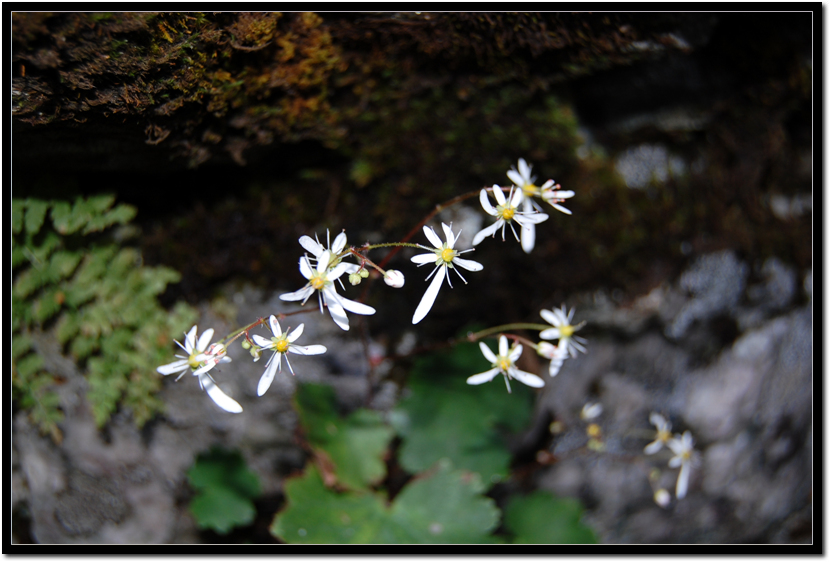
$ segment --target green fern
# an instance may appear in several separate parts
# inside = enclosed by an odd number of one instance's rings
[[[44,368],[43,358],[37,354],[30,334],[51,329],[58,341],[84,371],[89,383],[88,400],[98,427],[104,425],[119,406],[130,409],[135,423],[140,426],[161,410],[162,404],[155,395],[162,384],[154,369],[168,358],[170,340],[195,321],[196,311],[180,303],[170,313],[160,306],[155,298],[170,284],[179,280],[179,273],[164,267],[143,267],[139,251],[120,246],[99,233],[116,224],[124,225],[135,216],[135,208],[122,204],[113,207],[114,196],[106,195],[77,199],[73,202],[30,199],[12,201],[12,256],[13,396],[18,406],[27,411],[43,432],[60,439],[59,424],[63,417],[55,389],[55,376]]]

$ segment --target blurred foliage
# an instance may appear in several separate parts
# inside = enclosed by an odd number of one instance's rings
[[[518,544],[584,544],[597,542],[594,531],[580,521],[583,509],[579,501],[572,498],[557,498],[547,492],[541,490],[524,497],[514,497],[508,503],[504,511],[504,525],[508,532],[514,536],[512,542]]]
[[[496,482],[508,476],[511,454],[506,444],[508,434],[520,431],[529,423],[533,407],[533,391],[519,384],[514,384],[512,394],[508,394],[500,375],[490,383],[473,388],[466,384],[466,377],[490,368],[477,345],[464,342],[450,351],[419,358],[414,365],[408,382],[409,396],[401,401],[391,418],[394,427],[403,440],[400,451],[400,462],[405,469],[414,473],[424,470],[443,457],[449,458],[456,467],[479,473],[485,481]]]
[[[484,489],[479,476],[452,469],[450,461],[445,460],[437,464],[435,468],[410,482],[388,506],[381,494],[369,491],[340,493],[327,488],[315,467],[308,467],[303,476],[289,480],[285,488],[288,507],[278,514],[271,528],[272,534],[284,541],[294,543],[355,543],[388,544],[471,543],[496,542],[487,534],[498,524],[498,510],[492,499],[481,496]]]
[[[249,469],[240,453],[235,451],[227,451],[215,446],[209,451],[198,456],[197,460],[187,473],[189,484],[200,492],[191,502],[190,509],[200,528],[213,530],[224,535],[234,527],[252,523],[256,513],[252,500],[261,494],[261,488],[257,475]]]
[[[136,424],[141,426],[161,409],[162,403],[153,395],[160,389],[160,378],[154,370],[169,354],[169,340],[194,320],[196,312],[186,305],[177,305],[171,313],[160,307],[156,299],[169,283],[178,281],[180,274],[166,267],[143,267],[140,252],[132,248],[122,248],[110,238],[97,234],[115,224],[126,225],[135,215],[135,208],[121,204],[113,207],[114,196],[103,195],[77,199],[73,202],[13,199],[12,204],[12,368],[13,398],[19,407],[28,411],[41,430],[59,441],[61,434],[57,424],[62,420],[59,397],[54,387],[63,382],[50,368],[35,344],[37,333],[52,329],[59,343],[85,369],[88,386],[87,396],[97,425],[102,427],[119,405],[129,409]]]
[[[383,460],[394,431],[384,423],[379,413],[369,410],[359,409],[343,420],[338,416],[336,410],[336,398],[332,387],[310,384],[299,385],[295,398],[302,425],[306,430],[306,439],[319,455],[326,455],[327,459],[333,466],[333,472],[341,486],[354,490],[363,489],[378,483],[385,476],[386,468]]]

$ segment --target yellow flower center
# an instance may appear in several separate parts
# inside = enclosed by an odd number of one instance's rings
[[[571,325],[564,325],[559,327],[560,336],[563,338],[567,338],[573,335],[575,330],[573,326]]]
[[[200,354],[200,352],[193,352],[188,358],[188,364],[192,369],[196,369],[200,367],[200,363],[197,358]]]
[[[315,274],[310,281],[312,287],[317,290],[321,290],[325,287],[326,279],[324,275]]]
[[[591,423],[587,428],[587,434],[592,438],[597,438],[601,437],[602,432],[600,426],[595,423]]]
[[[506,372],[509,368],[511,365],[511,361],[507,358],[500,358],[497,363],[498,368],[502,371]]]
[[[526,184],[522,186],[523,194],[528,197],[536,196],[540,194],[540,188],[533,184]]]
[[[671,432],[664,430],[659,430],[657,434],[657,440],[658,440],[664,443],[669,441],[668,440],[672,438]]]
[[[289,346],[289,342],[284,338],[272,338],[272,341],[275,341],[275,348],[277,352],[284,353],[288,350]]]
[[[514,209],[512,208],[506,208],[502,213],[502,217],[503,219],[508,221],[512,219],[515,213]]]
[[[443,261],[450,264],[457,253],[456,251],[450,248],[446,248],[441,251],[440,256]]]
[[[688,461],[691,457],[691,451],[689,450],[685,451],[684,450],[681,454],[681,458],[686,461]]]

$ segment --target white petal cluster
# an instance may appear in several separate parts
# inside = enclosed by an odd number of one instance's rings
[[[573,334],[585,324],[581,323],[575,326],[571,324],[572,319],[575,311],[573,308],[568,312],[564,304],[560,309],[554,309],[551,311],[543,309],[540,314],[544,320],[554,327],[541,331],[540,338],[550,340],[555,339],[559,340],[558,347],[562,349],[562,354],[570,354],[571,357],[575,358],[578,351],[584,353],[587,351],[583,344],[588,342],[583,338]]]
[[[523,348],[522,344],[514,344],[509,350],[506,336],[502,335],[499,339],[499,355],[494,354],[484,342],[479,342],[480,349],[485,358],[491,363],[492,368],[487,371],[471,376],[467,379],[467,384],[476,385],[491,381],[498,373],[503,374],[508,391],[511,392],[509,381],[511,378],[535,388],[544,387],[544,380],[533,374],[519,369],[514,365],[521,355]]]
[[[175,342],[188,354],[187,357],[176,355],[180,359],[171,363],[158,367],[157,371],[162,375],[179,374],[176,380],[180,379],[189,370],[198,378],[200,386],[219,407],[226,411],[233,413],[238,413],[242,411],[242,407],[219,388],[208,372],[220,363],[230,362],[231,358],[227,357],[224,345],[218,343],[209,345],[215,331],[211,328],[207,330],[197,339],[197,327],[195,324],[189,332],[185,334],[185,343]]]
[[[359,265],[341,261],[337,258],[346,245],[346,234],[342,232],[335,239],[334,244],[330,245],[330,249],[326,249],[318,242],[307,236],[300,237],[299,242],[303,247],[315,257],[310,259],[307,254],[300,258],[299,265],[300,272],[309,282],[301,289],[297,291],[280,295],[280,299],[284,301],[302,301],[303,305],[313,293],[318,292],[318,301],[322,314],[324,305],[328,308],[330,314],[335,323],[343,330],[349,330],[349,321],[345,311],[363,315],[372,315],[377,311],[369,306],[346,298],[337,294],[334,281],[339,279],[344,273],[356,273],[359,269]]]
[[[294,372],[288,359],[287,353],[292,353],[300,355],[316,355],[325,353],[327,349],[322,345],[301,346],[293,343],[303,334],[304,324],[300,325],[290,332],[283,333],[279,321],[272,314],[269,319],[269,327],[274,337],[267,339],[256,334],[252,336],[255,343],[261,351],[272,350],[274,352],[267,362],[265,371],[258,384],[257,392],[260,397],[268,390],[277,372],[281,372],[281,364],[283,355],[293,376]]]
[[[456,251],[454,247],[457,238],[454,234],[451,227],[442,222],[442,228],[445,234],[447,241],[443,243],[432,227],[424,226],[423,229],[425,236],[434,247],[419,246],[430,252],[412,256],[411,261],[419,266],[432,263],[436,266],[427,278],[434,277],[413,315],[412,323],[416,324],[422,320],[431,309],[445,277],[452,288],[447,269],[454,269],[466,285],[466,281],[455,266],[460,267],[473,272],[482,270],[483,266],[479,263],[472,260],[460,258],[459,255],[473,250]]]
[[[644,453],[649,455],[654,454],[661,450],[666,443],[672,438],[670,422],[661,415],[653,411],[650,415],[650,421],[657,429],[655,436],[655,439],[644,448]]]
[[[687,492],[691,468],[698,463],[697,453],[694,450],[694,441],[691,432],[687,430],[681,436],[677,435],[666,443],[668,447],[675,455],[670,459],[668,465],[672,468],[680,467],[678,478],[676,485],[676,497],[680,499],[684,498]]]
[[[505,228],[508,224],[518,242],[519,238],[513,226],[513,222],[519,224],[521,229],[521,242],[523,250],[527,253],[531,252],[535,243],[535,230],[534,226],[548,219],[549,215],[536,211],[532,208],[528,211],[519,211],[518,206],[524,198],[523,191],[512,188],[509,195],[506,199],[499,185],[493,185],[492,190],[497,203],[496,207],[492,206],[486,189],[482,189],[479,196],[482,207],[487,214],[496,217],[496,222],[478,232],[473,239],[473,246],[477,245],[488,236],[493,236],[501,228],[503,241]]]
[[[560,185],[555,183],[552,179],[547,180],[541,187],[535,185],[535,176],[531,176],[531,168],[523,158],[520,158],[518,162],[518,171],[514,168],[508,171],[507,175],[512,182],[523,191],[525,211],[530,211],[534,207],[541,210],[532,197],[539,197],[556,209],[571,216],[572,212],[558,204],[574,196],[574,192],[569,190],[561,190]]]

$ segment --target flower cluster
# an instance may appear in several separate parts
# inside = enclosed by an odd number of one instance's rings
[[[660,414],[652,412],[650,416],[650,421],[657,429],[654,440],[644,448],[644,453],[650,455],[657,453],[665,446],[669,448],[674,455],[667,463],[670,468],[680,468],[676,485],[676,497],[680,499],[684,498],[687,492],[691,469],[698,464],[699,459],[694,447],[694,442],[691,432],[687,430],[682,434],[671,435],[671,424]]]
[[[324,246],[317,237],[301,236],[298,241],[304,252],[298,261],[299,272],[307,282],[300,289],[279,295],[282,301],[305,303],[316,293],[320,312],[327,310],[335,324],[343,330],[349,330],[350,322],[347,314],[372,315],[377,312],[372,306],[346,297],[343,275],[353,287],[371,276],[380,274],[387,286],[403,288],[405,281],[402,271],[382,268],[394,251],[378,265],[368,258],[368,252],[380,247],[412,247],[426,251],[410,257],[418,267],[430,264],[434,267],[426,278],[429,283],[412,316],[412,324],[418,324],[432,310],[444,281],[452,288],[452,269],[466,285],[467,281],[461,271],[478,272],[483,270],[483,264],[461,256],[474,248],[462,249],[457,247],[460,232],[454,232],[451,224],[441,223],[443,240],[432,226],[424,225],[435,213],[420,223],[429,245],[404,242],[349,247],[345,230],[332,239],[328,230]],[[284,332],[276,316],[271,315],[267,320],[263,318],[212,345],[213,329],[207,329],[198,340],[196,325],[186,335],[184,345],[177,343],[188,355],[157,369],[162,375],[191,373],[198,378],[201,386],[218,406],[228,412],[242,412],[242,407],[219,388],[210,373],[219,363],[228,363],[227,345],[244,334],[243,347],[249,351],[254,361],[259,360],[263,352],[272,351],[257,387],[257,394],[261,396],[268,390],[281,369],[284,358],[290,372],[295,374],[287,355],[319,355],[327,351],[323,345],[302,346],[295,343],[303,333],[304,323]],[[508,171],[507,176],[515,184],[506,189],[496,185],[455,198],[454,203],[477,194],[484,212],[496,220],[473,237],[474,246],[501,230],[503,240],[508,226],[525,251],[531,252],[535,244],[535,226],[550,218],[533,198],[539,198],[561,212],[572,213],[558,204],[574,195],[573,191],[563,191],[551,179],[537,187],[529,165],[521,158],[517,167]],[[573,312],[563,308],[540,312],[552,327],[534,325],[543,340],[559,340],[556,345],[546,341],[528,344],[550,360],[549,375],[555,376],[567,356],[574,357],[578,351],[585,352],[584,340],[573,334],[583,325],[571,326]],[[518,369],[515,364],[523,351],[522,338],[511,335],[515,343],[508,349],[507,336],[502,334],[499,339],[499,353],[495,354],[480,341],[481,352],[491,364],[491,369],[468,378],[468,384],[482,384],[502,373],[509,393],[511,378],[535,388],[544,387],[544,381],[537,375]],[[248,333],[250,329],[267,322],[271,337]]]

